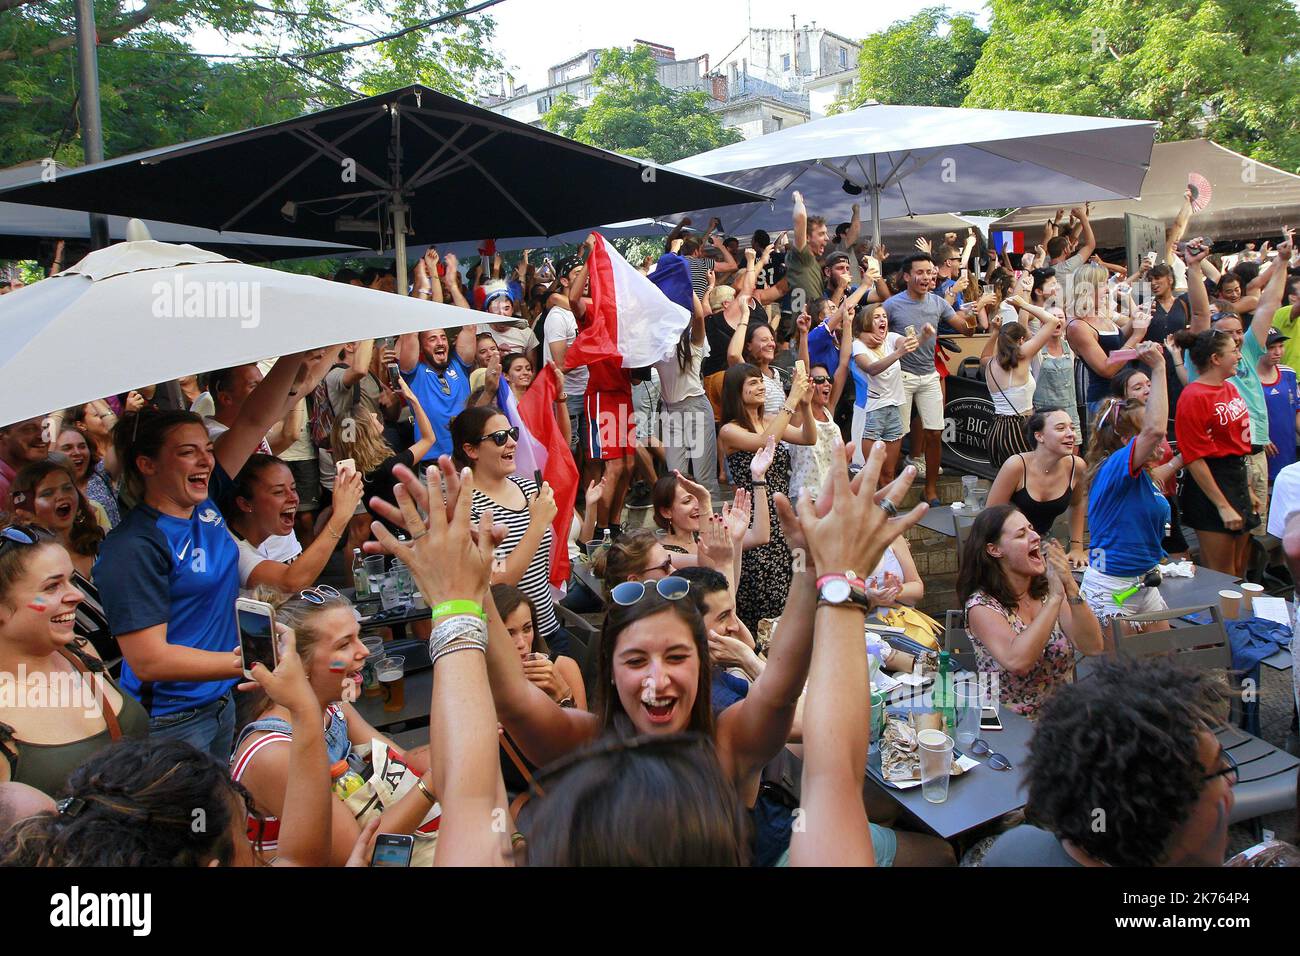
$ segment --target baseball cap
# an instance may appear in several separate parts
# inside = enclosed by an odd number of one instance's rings
[[[1288,341],[1289,337],[1283,334],[1275,328],[1270,328],[1267,335],[1266,342],[1266,347],[1282,342]]]
[[[836,250],[825,255],[822,260],[822,268],[830,268],[842,261],[847,263],[852,261],[848,253],[841,250]]]
[[[582,257],[575,255],[562,258],[557,265],[555,274],[557,279],[567,277],[569,273],[583,264]]]

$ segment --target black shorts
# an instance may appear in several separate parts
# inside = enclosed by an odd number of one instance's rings
[[[1225,528],[1217,508],[1202,490],[1190,471],[1185,478],[1181,496],[1182,518],[1184,523],[1198,532],[1212,532],[1226,534],[1245,534],[1261,522],[1251,505],[1245,457],[1227,457],[1203,459],[1219,489],[1229,503],[1245,520],[1242,528],[1234,531]]]
[[[321,493],[319,466],[317,459],[313,456],[310,460],[285,461],[293,476],[296,490],[299,497],[298,512],[313,512],[320,509]]]
[[[1171,511],[1170,522],[1170,533],[1163,538],[1162,549],[1168,554],[1186,553],[1189,549],[1189,545],[1182,530],[1182,519],[1179,496],[1175,496],[1168,499]],[[1195,480],[1188,476],[1185,480],[1190,481]]]

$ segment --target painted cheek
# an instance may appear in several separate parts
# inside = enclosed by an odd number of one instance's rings
[[[38,596],[28,603],[27,607],[32,610],[38,613],[46,613],[49,609],[49,604],[47,600]]]

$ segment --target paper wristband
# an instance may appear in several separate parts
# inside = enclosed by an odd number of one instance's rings
[[[471,615],[486,621],[487,616],[482,607],[475,602],[467,600],[451,600],[436,605],[431,611],[431,620],[454,615]]]

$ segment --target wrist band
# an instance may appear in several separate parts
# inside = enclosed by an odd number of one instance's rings
[[[431,610],[431,620],[454,615],[472,615],[486,621],[486,615],[481,605],[476,602],[462,599],[445,601],[437,605]]]
[[[765,481],[751,480],[751,488],[762,487],[766,488],[769,484]]]
[[[437,804],[437,799],[433,793],[428,789],[423,780],[422,776],[417,777],[417,786],[420,791],[427,798],[431,805]]]
[[[486,623],[478,617],[462,615],[449,618],[435,626],[428,642],[431,664],[436,663],[437,659],[447,653],[472,648],[486,652],[488,637]]]
[[[871,613],[871,609],[864,605],[849,601],[841,603],[835,603],[828,601],[819,599],[817,605],[819,609],[824,607],[834,609],[853,609],[861,612],[864,618]]]

